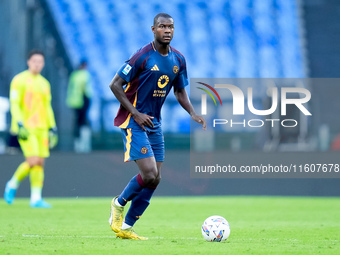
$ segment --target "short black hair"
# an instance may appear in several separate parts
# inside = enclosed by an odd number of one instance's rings
[[[31,50],[28,54],[28,58],[26,59],[30,59],[33,55],[42,55],[45,59],[45,55],[43,51],[35,49]]]
[[[81,64],[79,65],[83,65],[88,63],[88,62],[86,58],[81,58],[79,63]]]
[[[154,18],[154,24],[153,24],[155,27],[158,20],[158,18],[162,17],[165,18],[169,18],[173,19],[172,16],[168,15],[170,14],[164,13],[158,13]]]
[[[79,65],[78,69],[79,67],[79,69],[83,68],[87,66],[88,62],[86,58],[81,58]]]

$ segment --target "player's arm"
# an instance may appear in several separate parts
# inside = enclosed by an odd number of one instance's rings
[[[51,128],[55,128],[56,126],[55,118],[53,110],[51,104],[49,104],[47,108],[47,114],[48,122],[48,126]]]
[[[52,98],[50,90],[50,84],[49,86],[49,91],[46,96],[46,105],[45,105],[47,112],[47,124],[49,128],[49,134],[48,132],[49,138],[49,146],[50,148],[54,148],[57,145],[58,141],[57,128],[55,120],[55,118],[51,102],[52,100]]]
[[[193,120],[203,125],[203,129],[206,130],[206,123],[205,119],[201,116],[197,115],[192,105],[185,89],[186,88],[174,88],[174,93],[176,97],[177,100],[184,109],[189,113]]]
[[[12,127],[12,131],[17,134],[19,139],[23,140],[27,140],[29,135],[29,133],[27,129],[25,127],[23,123],[23,116],[22,111],[20,107],[20,103],[18,101],[14,100],[12,101],[11,99],[11,115],[13,119],[12,123],[14,123],[11,125],[16,125],[16,127]]]
[[[51,92],[50,85],[48,82],[48,92],[46,94],[46,98],[45,105],[47,112],[47,124],[49,128],[55,128],[56,126],[55,118],[54,113],[52,107],[52,97]]]
[[[18,78],[16,76],[11,83],[10,88],[10,105],[11,105],[10,109],[12,117],[13,118],[15,123],[23,123],[23,115],[22,110],[20,106],[21,98],[22,100],[23,89]]]
[[[50,102],[47,108],[47,117],[49,128],[50,126],[48,135],[49,137],[49,146],[50,148],[54,148],[57,145],[58,141],[57,127],[56,124],[53,110],[51,104]]]
[[[151,127],[153,127],[153,123],[152,120],[154,117],[148,115],[143,113],[140,113],[127,98],[125,93],[123,87],[126,83],[126,81],[117,74],[116,74],[111,82],[109,86],[111,90],[114,94],[117,99],[125,109],[129,111],[136,122],[145,130],[144,126]]]
[[[10,87],[10,103],[11,107],[10,108],[12,119],[12,125],[11,130],[15,133],[17,133],[19,139],[23,140],[27,140],[29,133],[27,129],[25,128],[23,123],[24,121],[23,111],[22,110],[21,103],[24,91],[24,88],[21,83],[19,78],[15,77],[12,81]]]

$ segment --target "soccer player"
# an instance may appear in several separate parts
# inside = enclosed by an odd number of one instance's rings
[[[12,121],[11,127],[11,131],[18,135],[18,139],[25,158],[25,162],[21,163],[12,177],[7,183],[4,194],[4,199],[8,204],[12,204],[14,200],[16,191],[23,180],[30,174],[31,189],[30,206],[36,208],[49,208],[52,206],[42,199],[42,192],[44,177],[44,164],[45,158],[49,156],[49,147],[53,148],[58,143],[57,130],[53,111],[51,105],[51,95],[49,82],[40,74],[44,66],[44,53],[37,50],[33,50],[29,53],[27,62],[28,70],[21,72],[13,78],[10,88],[10,97]]]
[[[188,84],[185,57],[170,45],[174,31],[174,19],[166,13],[160,13],[155,16],[152,30],[155,40],[139,50],[122,66],[114,77],[110,85],[112,91],[121,104],[120,108],[113,124],[121,128],[125,148],[124,161],[135,161],[139,169],[139,174],[133,177],[120,195],[112,199],[111,206],[111,214],[109,220],[111,228],[118,238],[146,240],[147,238],[138,235],[132,228],[135,223],[141,216],[148,206],[151,198],[161,179],[161,167],[164,160],[164,140],[161,127],[161,108],[172,87],[179,103],[191,116],[193,120],[203,125],[203,129],[206,129],[206,122],[203,117],[196,115],[185,89]],[[123,210],[128,201],[132,202],[123,222]]]

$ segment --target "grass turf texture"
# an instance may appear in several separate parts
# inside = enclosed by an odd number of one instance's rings
[[[0,204],[0,254],[142,254],[276,254],[340,254],[340,246],[339,242],[340,234],[340,198],[266,197],[154,197],[150,206],[140,221],[136,223],[135,230],[141,235],[149,237],[147,241],[124,240],[116,239],[108,224],[110,198],[54,199],[45,199],[53,205],[53,209],[30,209],[28,199],[16,199],[13,205],[8,205],[2,200]],[[220,215],[226,218],[231,226],[231,234],[226,243],[214,243],[206,242],[202,237],[200,228],[204,220],[210,215]]]

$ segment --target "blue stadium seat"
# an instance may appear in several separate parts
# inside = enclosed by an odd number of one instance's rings
[[[175,35],[172,45],[186,56],[189,77],[201,78],[220,77],[304,77],[305,75],[299,26],[298,7],[295,0],[217,0],[211,1],[195,0],[191,1],[179,0],[159,2],[155,0],[147,1],[130,0],[126,1],[102,0],[47,0],[66,48],[74,67],[78,65],[81,58],[86,57],[89,62],[89,68],[95,82],[96,95],[102,100],[115,100],[108,88],[108,84],[121,64],[133,53],[142,46],[153,40],[153,36],[150,30],[154,15],[160,12],[167,12],[173,16],[175,21]],[[258,84],[254,96],[259,99],[265,94],[266,89]],[[168,101],[169,107],[175,103],[175,97],[171,94]]]

